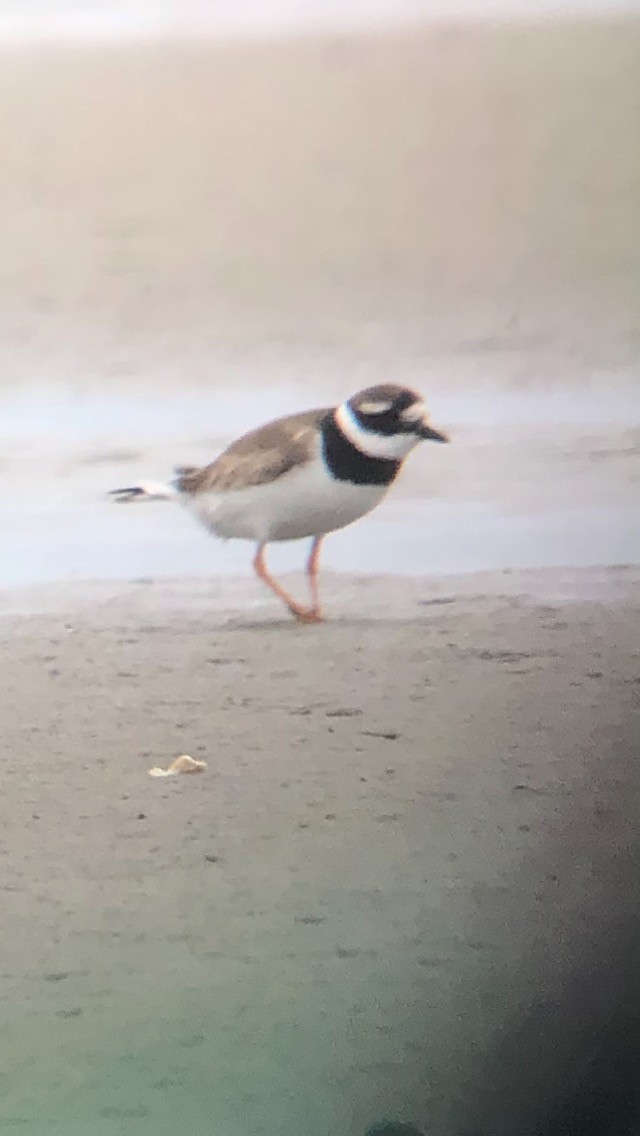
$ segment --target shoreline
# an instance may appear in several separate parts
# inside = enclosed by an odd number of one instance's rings
[[[435,420],[451,434],[454,444],[436,452],[425,446],[412,458],[383,505],[364,521],[332,535],[322,553],[325,570],[375,576],[443,575],[481,571],[522,570],[640,562],[640,529],[636,488],[640,467],[640,434],[636,426],[639,392],[629,380],[607,398],[602,389],[579,394],[569,386],[546,391],[450,389],[441,375],[436,384],[406,374],[406,381],[424,390]],[[279,414],[338,401],[365,380],[361,373],[351,387],[327,384],[322,389],[280,388],[270,395],[268,381],[229,400],[221,387],[173,397],[167,409],[161,390],[130,401],[121,393],[100,399],[90,394],[32,405],[26,397],[10,405],[2,443],[0,524],[8,551],[0,564],[0,589],[51,580],[105,578],[248,577],[251,550],[242,542],[216,542],[182,510],[169,503],[116,507],[108,494],[114,487],[150,480],[165,481],[174,465],[205,465],[237,435]],[[297,541],[272,546],[268,555],[276,573],[300,571],[304,549]]]
[[[344,620],[354,602],[360,610],[360,618],[366,622],[368,608],[378,597],[394,594],[392,621],[405,620],[416,607],[470,600],[573,603],[590,602],[618,604],[632,599],[640,586],[640,564],[596,564],[585,567],[573,566],[439,573],[362,574],[345,571],[325,570],[321,573],[327,609],[327,623]],[[267,629],[271,616],[275,625],[295,623],[284,614],[281,606],[253,576],[249,565],[241,576],[215,573],[189,576],[78,579],[53,581],[0,588],[0,619],[37,615],[97,613],[104,609],[109,620],[115,610],[137,610],[140,617],[165,611],[170,614],[202,610],[222,620],[220,627],[257,614]],[[283,573],[282,577],[293,590],[306,587],[303,571]],[[386,620],[375,609],[369,614],[373,625]]]

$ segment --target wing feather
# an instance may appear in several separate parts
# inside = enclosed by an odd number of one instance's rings
[[[175,483],[179,492],[191,495],[209,492],[225,492],[270,483],[281,477],[294,467],[311,461],[316,454],[317,428],[329,410],[325,408],[306,412],[272,422],[248,433],[233,443],[216,459],[204,468],[179,470]]]

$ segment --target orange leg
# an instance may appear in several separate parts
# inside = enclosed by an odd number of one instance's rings
[[[299,604],[270,573],[267,567],[265,557],[265,544],[260,544],[257,549],[253,563],[255,573],[284,603],[294,617],[303,622],[317,622],[321,617],[316,607],[307,608]],[[315,541],[312,553],[313,560],[315,548]],[[311,568],[308,569],[311,575]]]
[[[313,541],[306,569],[310,584],[312,600],[312,610],[317,621],[322,619],[319,595],[318,579],[319,569],[320,552],[323,536],[317,536]]]

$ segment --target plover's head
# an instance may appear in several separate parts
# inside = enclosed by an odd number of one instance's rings
[[[449,441],[447,435],[431,426],[429,413],[421,395],[414,390],[392,384],[382,384],[361,391],[339,406],[335,415],[336,423],[344,435],[363,453],[369,456],[395,461],[401,460],[422,440],[430,440],[444,443]]]

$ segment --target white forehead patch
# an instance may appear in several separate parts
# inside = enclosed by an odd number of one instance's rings
[[[366,415],[374,415],[383,414],[391,410],[393,403],[390,401],[386,400],[384,401],[375,401],[359,402],[357,407],[359,412]]]
[[[416,401],[400,413],[400,417],[408,422],[416,422],[426,420],[428,415],[426,405],[421,401]]]
[[[407,433],[401,433],[389,435],[382,435],[366,429],[359,423],[348,403],[344,403],[336,409],[335,420],[343,435],[362,453],[367,456],[387,460],[402,460],[421,441],[415,434]]]

